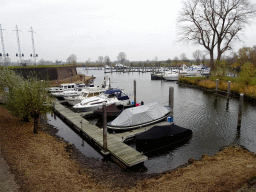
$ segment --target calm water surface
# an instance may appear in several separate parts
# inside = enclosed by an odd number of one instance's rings
[[[205,92],[191,88],[178,86],[175,82],[170,82],[150,79],[150,73],[110,73],[104,74],[104,70],[83,70],[83,68],[77,68],[78,74],[92,75],[96,77],[95,81],[95,85],[99,85],[103,80],[106,74],[111,80],[111,87],[118,88],[122,88],[130,97],[133,102],[133,80],[136,80],[137,88],[137,102],[144,101],[145,104],[155,101],[163,105],[168,105],[169,91],[170,86],[174,86],[174,123],[180,126],[193,130],[193,135],[189,142],[179,147],[154,156],[149,156],[149,160],[144,163],[148,170],[147,173],[152,173],[159,172],[174,168],[187,162],[189,158],[200,159],[202,154],[213,155],[217,153],[221,147],[229,144],[235,141],[239,144],[244,146],[249,150],[256,153],[256,106],[244,101],[243,113],[241,129],[237,131],[238,109],[238,99],[230,99],[228,107],[226,97],[219,97],[215,103],[215,96]],[[98,158],[102,158],[100,154],[93,149],[70,129],[59,119],[55,120],[49,116],[50,123],[56,126],[59,130],[57,134],[70,142],[75,144],[77,148],[87,156]]]

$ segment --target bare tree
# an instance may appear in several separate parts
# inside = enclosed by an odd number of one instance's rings
[[[71,54],[67,59],[67,61],[66,59],[67,63],[71,64],[71,63],[75,64],[77,59],[77,56],[75,54]]]
[[[167,61],[166,61],[170,67],[171,61],[171,59],[169,57]]]
[[[108,66],[110,64],[110,60],[109,56],[105,56],[104,59],[104,64],[105,62]]]
[[[215,46],[217,46],[217,61],[220,61],[221,56],[224,52],[231,49],[231,43],[236,40],[240,40],[240,35],[246,24],[248,24],[250,19],[256,16],[256,12],[255,5],[249,2],[251,0],[187,0],[183,2],[183,7],[181,12],[179,16],[178,23],[180,26],[180,40],[190,42],[197,44],[203,45],[210,55],[210,65],[213,69],[214,65],[214,56],[213,54]]]
[[[201,63],[200,62],[200,58],[201,59],[203,55],[201,50],[195,50],[197,51],[193,52],[193,56],[197,64]]]
[[[179,60],[179,59],[176,55],[173,60],[173,61],[175,64],[176,67],[177,65],[177,64]]]
[[[98,59],[99,63],[102,64],[103,62],[103,56],[99,56]]]
[[[182,53],[180,56],[180,60],[183,62],[186,62],[184,61],[188,60],[185,53]]]
[[[123,64],[125,61],[127,56],[126,55],[124,52],[120,52],[117,57],[118,61]]]
[[[91,62],[91,59],[89,57],[86,62],[88,64],[92,63]]]

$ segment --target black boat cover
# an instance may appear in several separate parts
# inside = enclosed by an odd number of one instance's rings
[[[179,126],[172,124],[171,125],[159,126],[155,126],[152,128],[136,136],[135,143],[136,141],[136,146],[137,150],[145,152],[149,152],[158,149],[162,148],[166,146],[181,144],[183,142],[187,140],[191,137],[192,133],[193,132],[189,129],[183,128]]]
[[[185,132],[186,134],[187,135],[185,136],[193,134],[191,133],[193,132],[189,129],[183,128],[177,125],[171,124],[172,125],[159,126],[155,126],[148,130],[136,136],[136,140],[138,141],[141,140],[160,140],[167,137],[174,137],[179,135],[182,137],[183,137]],[[176,137],[175,141],[177,139]],[[180,139],[182,139],[181,137]]]

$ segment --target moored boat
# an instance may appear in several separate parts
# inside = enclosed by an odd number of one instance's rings
[[[181,144],[187,141],[191,138],[192,134],[192,130],[188,129],[178,126],[173,123],[169,125],[159,126],[155,126],[148,130],[136,136],[135,141],[136,145],[136,149],[142,152],[147,153],[163,148],[169,146],[176,146]]]
[[[129,98],[122,90],[118,89],[110,89],[112,90],[107,90],[98,96],[93,97],[82,100],[81,102],[73,106],[72,109],[77,112],[84,112],[93,111],[99,109],[101,109],[104,102],[106,103],[106,106],[110,105],[114,103],[117,105],[121,105],[126,106],[130,104],[130,100]]]
[[[136,107],[125,109],[119,116],[109,123],[107,125],[108,130],[117,131],[121,132],[124,131],[128,131],[134,129],[135,129],[149,125],[159,122],[167,118],[170,112],[170,109],[166,107],[160,105],[156,102],[155,102],[144,105],[143,105]]]

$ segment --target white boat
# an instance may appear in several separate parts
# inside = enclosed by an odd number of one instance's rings
[[[90,88],[89,88],[82,90],[82,94],[78,96],[64,96],[64,98],[69,104],[73,106],[79,103],[83,100],[90,97],[98,96],[104,91],[106,91],[106,89],[100,88],[96,88],[96,87],[92,89]]]
[[[51,93],[61,92],[69,90],[74,90],[75,86],[76,88],[76,83],[64,83],[66,84],[62,84],[58,87],[50,87],[49,90]]]
[[[110,70],[112,68],[107,65],[105,65],[105,68],[106,70]]]
[[[163,75],[163,79],[169,81],[177,81],[179,77],[179,73],[176,71],[170,71],[172,72],[167,72]]]
[[[75,87],[74,90],[62,91],[51,93],[52,95],[59,99],[62,99],[66,96],[77,96],[81,95],[83,91],[85,88],[79,88]]]
[[[93,111],[99,109],[101,109],[104,102],[106,103],[106,106],[110,105],[114,103],[118,106],[119,105],[127,106],[130,104],[130,100],[128,96],[123,92],[119,89],[110,89],[112,90],[107,90],[98,96],[87,98],[83,100],[79,103],[73,106],[72,109],[77,112],[84,112]]]
[[[84,93],[92,92],[99,92],[100,90],[100,93],[105,90],[109,89],[110,85],[110,82],[108,77],[105,77],[103,81],[100,86],[94,87],[95,86],[91,87],[91,86],[89,87],[82,83],[77,84],[76,83],[74,88],[64,91],[60,91],[52,92],[51,94],[57,98],[60,99],[64,99],[64,97],[75,97],[80,96]],[[62,85],[64,85],[63,83]]]
[[[110,130],[115,131],[128,131],[134,129],[140,128],[145,126],[159,122],[165,119],[169,116],[170,110],[170,108],[167,108],[158,104],[157,102],[153,102],[148,104],[130,108],[125,109],[120,115],[111,122],[107,124],[107,128]]]

